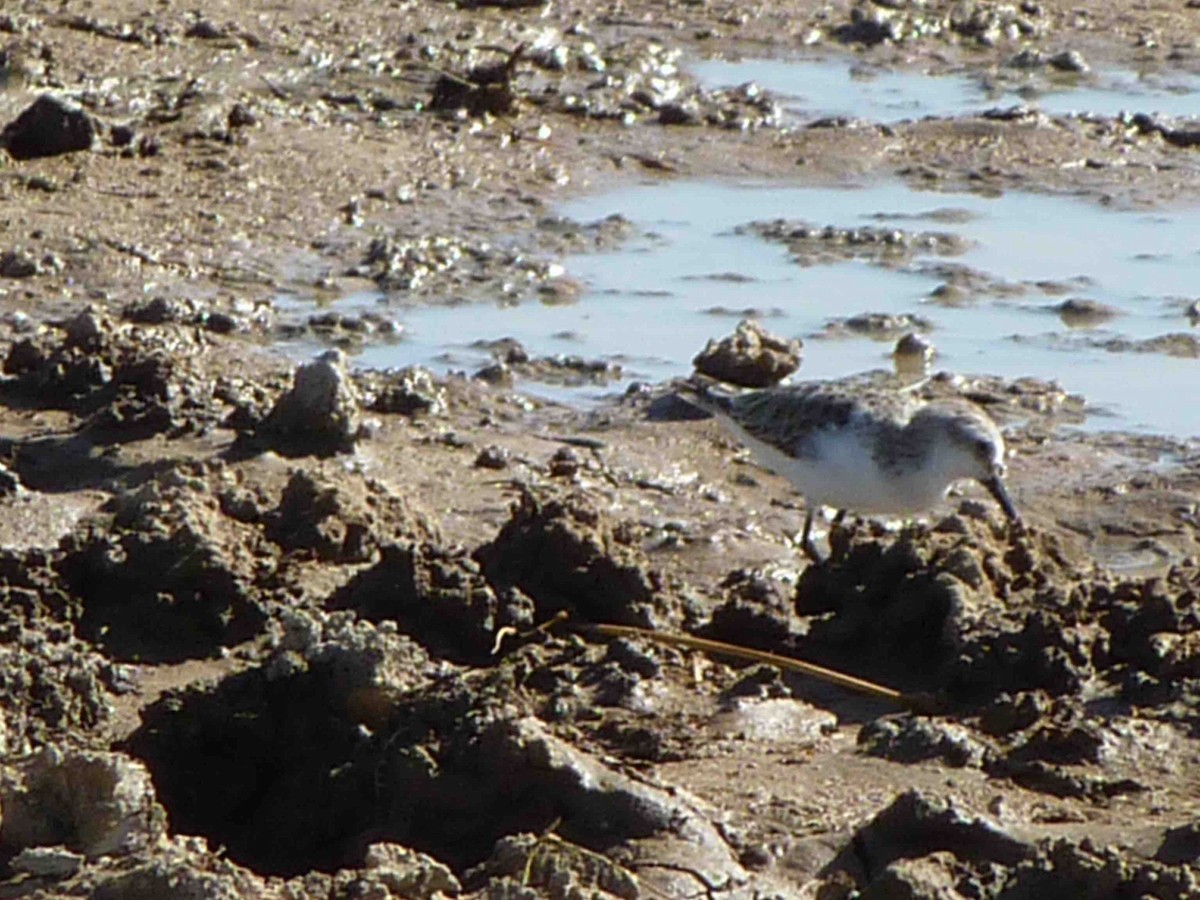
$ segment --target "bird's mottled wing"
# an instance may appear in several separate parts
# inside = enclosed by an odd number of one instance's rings
[[[818,431],[844,428],[863,412],[863,399],[854,394],[821,384],[809,383],[763,390],[739,396],[730,403],[729,413],[747,433],[797,458],[805,458],[813,454],[812,437]]]

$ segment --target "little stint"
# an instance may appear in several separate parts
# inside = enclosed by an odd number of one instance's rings
[[[696,378],[680,387],[682,398],[717,417],[749,448],[764,467],[788,479],[809,504],[801,539],[809,557],[819,558],[811,540],[814,513],[821,504],[837,509],[839,521],[848,509],[859,513],[909,516],[926,511],[941,501],[953,483],[963,479],[976,479],[989,491],[1012,523],[1021,520],[1004,484],[1005,442],[995,422],[977,406],[961,399],[925,401],[903,391],[850,387],[836,383],[812,382],[733,394],[724,393],[712,383]]]

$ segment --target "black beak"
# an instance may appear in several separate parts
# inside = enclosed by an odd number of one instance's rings
[[[1009,520],[1014,523],[1021,523],[1021,518],[1006,489],[999,471],[997,471],[990,477],[981,481],[1001,507]]]

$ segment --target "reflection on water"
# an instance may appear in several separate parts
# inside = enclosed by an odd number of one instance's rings
[[[713,87],[728,87],[754,81],[779,95],[784,106],[802,118],[842,115],[886,122],[930,116],[954,116],[975,113],[994,107],[1028,103],[1052,114],[1089,113],[1109,116],[1124,112],[1156,112],[1173,116],[1200,116],[1200,78],[1186,73],[1139,73],[1122,70],[1085,75],[1031,73],[1005,68],[996,76],[960,73],[931,76],[915,72],[870,69],[840,61],[813,60],[803,61],[755,60],[736,62],[715,60],[695,62],[688,70],[703,83]]]
[[[485,351],[470,348],[472,341],[512,335],[536,355],[563,353],[620,362],[632,378],[660,380],[690,371],[690,360],[708,339],[728,334],[746,309],[761,311],[769,331],[807,338],[800,378],[827,378],[890,365],[891,344],[860,338],[816,339],[830,320],[866,312],[917,315],[932,323],[928,338],[937,348],[937,369],[1053,379],[1110,413],[1092,420],[1094,427],[1135,429],[1179,435],[1200,435],[1200,404],[1190,401],[1200,381],[1200,361],[1147,353],[1109,352],[1096,345],[1118,336],[1135,340],[1191,329],[1186,310],[1200,283],[1200,210],[1147,213],[1111,210],[1068,198],[1015,193],[992,199],[974,195],[918,192],[896,183],[846,190],[680,182],[645,186],[566,204],[559,212],[584,222],[620,212],[655,237],[634,241],[617,252],[570,257],[562,262],[590,288],[575,305],[414,309],[397,314],[407,330],[399,343],[370,347],[358,357],[361,364],[378,367],[423,364],[437,371],[473,368],[487,360]],[[918,257],[895,270],[859,260],[802,267],[789,259],[786,248],[734,229],[751,221],[778,217],[842,226],[890,224],[907,230],[950,230],[974,242],[971,250],[953,258]],[[948,305],[940,299],[947,261],[1003,289]],[[1112,310],[1085,329],[1069,330],[1060,313],[1069,297],[1083,297]],[[574,392],[577,400],[601,392],[595,387]],[[564,391],[532,387],[535,392],[564,396]]]

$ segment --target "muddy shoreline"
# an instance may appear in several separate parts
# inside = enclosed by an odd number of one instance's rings
[[[806,506],[711,422],[686,414],[665,384],[642,384],[583,409],[536,398],[536,385],[616,378],[604,360],[539,358],[495,335],[494,366],[466,374],[356,370],[353,351],[398,336],[391,310],[406,304],[570,302],[583,288],[559,260],[629,240],[629,222],[563,220],[562,200],[653,179],[728,178],[823,186],[894,178],[928,190],[1071,194],[1105,206],[1153,209],[1200,200],[1200,125],[1148,114],[1075,118],[1022,110],[881,124],[849,118],[799,123],[761,90],[701,88],[686,73],[686,59],[822,55],[907,71],[963,71],[997,78],[1019,64],[1060,79],[1110,67],[1200,72],[1193,8],[1159,2],[1128,10],[1101,3],[771,3],[747,10],[715,3],[210,3],[204,11],[99,0],[77,15],[27,0],[0,14],[0,210],[0,897],[957,897],[1187,897],[1200,895],[1199,795],[1190,769],[1200,747],[1200,447],[1194,438],[1076,431],[1086,401],[1038,379],[934,377],[923,390],[969,397],[1007,428],[1012,493],[1029,527],[1014,533],[980,489],[965,487],[917,523],[858,521],[830,535],[830,559],[810,564],[794,543]],[[585,629],[598,622],[687,634],[793,656],[931,699],[921,713],[779,669]],[[389,298],[369,317],[307,306],[365,291]],[[827,253],[793,226],[775,227],[796,253]],[[327,351],[298,363],[278,350],[289,341]]]

